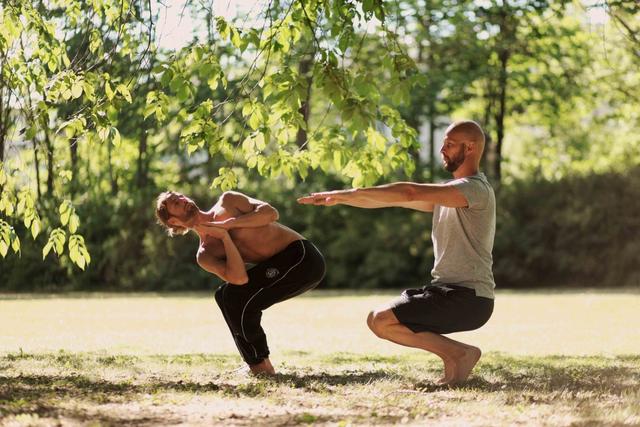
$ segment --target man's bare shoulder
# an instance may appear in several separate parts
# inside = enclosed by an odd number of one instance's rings
[[[245,206],[251,203],[251,198],[244,194],[236,191],[226,191],[219,197],[220,204],[224,207],[238,207]]]

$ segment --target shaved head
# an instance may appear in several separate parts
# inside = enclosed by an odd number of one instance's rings
[[[452,123],[447,129],[445,133],[456,139],[472,142],[476,145],[478,153],[481,155],[484,149],[485,143],[485,135],[478,123],[471,120],[462,120]]]

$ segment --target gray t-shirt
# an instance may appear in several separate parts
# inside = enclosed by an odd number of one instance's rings
[[[451,185],[460,190],[467,200],[468,208],[452,208],[434,205],[432,238],[434,249],[435,261],[432,273],[432,284],[454,284],[475,289],[476,295],[493,299],[495,285],[492,269],[492,253],[495,231],[496,213],[494,192],[486,177],[483,173],[449,181],[446,185]]]

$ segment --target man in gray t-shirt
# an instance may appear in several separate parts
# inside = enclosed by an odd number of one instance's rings
[[[432,237],[435,259],[434,266],[431,272],[434,284],[440,283],[457,284],[474,289],[477,296],[493,299],[495,285],[492,270],[492,250],[495,232],[495,198],[492,188],[483,173],[452,180],[447,183],[461,192],[467,200],[468,207],[458,208],[434,205],[433,216]]]
[[[492,272],[492,252],[495,230],[495,195],[484,174],[478,172],[485,141],[483,131],[477,123],[468,120],[454,122],[446,130],[441,153],[445,169],[453,174],[454,179],[443,184],[423,184],[408,182],[400,182],[373,187],[315,193],[298,199],[299,203],[329,206],[340,204],[364,208],[403,207],[433,213],[433,229],[432,236],[435,258],[431,284],[419,289],[406,289],[400,297],[384,307],[369,313],[367,324],[377,336],[399,344],[429,351],[439,356],[444,362],[444,375],[438,384],[455,384],[466,380],[481,356],[479,348],[445,337],[441,334],[477,329],[486,323],[492,314],[495,283]]]

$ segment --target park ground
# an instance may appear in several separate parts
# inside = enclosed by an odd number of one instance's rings
[[[395,296],[391,292],[341,293],[317,291],[273,307],[264,313],[264,325],[271,342],[273,364],[280,373],[274,378],[247,377],[211,293],[174,295],[126,294],[0,295],[0,426],[54,425],[342,425],[546,425],[559,426],[640,425],[640,289],[616,291],[574,291],[498,292],[493,318],[480,330],[451,336],[480,346],[485,354],[467,382],[455,387],[434,387],[441,373],[440,361],[432,355],[379,340],[366,329],[365,319],[368,311]]]

